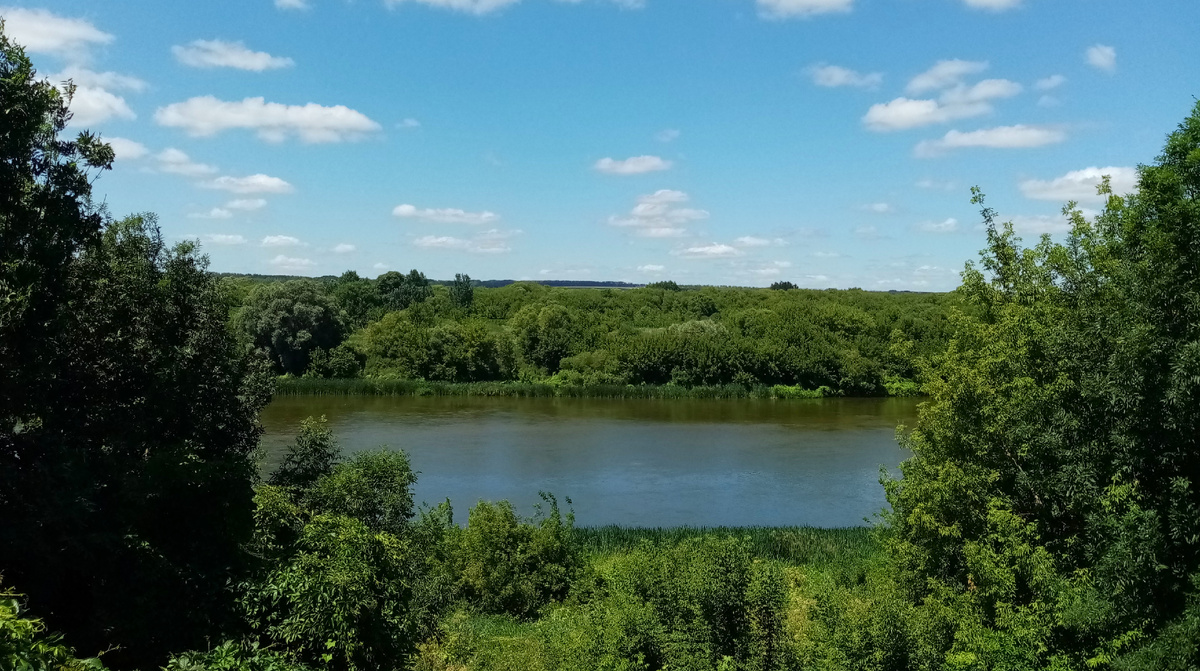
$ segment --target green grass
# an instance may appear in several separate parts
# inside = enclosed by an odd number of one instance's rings
[[[456,383],[413,380],[361,378],[347,379],[332,379],[280,377],[277,384],[276,394],[283,396],[315,395],[320,396],[348,396],[352,395],[385,396],[458,396],[525,397],[601,398],[620,399],[753,399],[774,400],[819,398],[831,395],[829,389],[808,390],[780,385],[747,387],[735,384],[717,386],[635,385],[602,384],[590,385],[559,385],[510,381]]]
[[[871,527],[834,528],[830,529],[807,527],[683,527],[653,528],[602,526],[575,528],[576,537],[587,553],[598,556],[615,555],[631,551],[646,543],[658,546],[675,545],[688,539],[708,536],[741,538],[746,541],[752,554],[763,559],[771,559],[794,565],[824,565],[832,563],[858,562],[876,554],[880,548]]]

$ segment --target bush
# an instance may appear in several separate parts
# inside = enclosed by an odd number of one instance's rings
[[[581,568],[582,559],[573,536],[573,512],[563,516],[553,495],[543,493],[542,497],[549,506],[548,512],[540,508],[534,519],[526,521],[519,519],[508,500],[492,504],[483,500],[470,510],[467,527],[451,535],[449,553],[453,574],[458,576],[458,589],[461,596],[485,613],[505,613],[521,618],[533,618],[545,605],[565,598]]]

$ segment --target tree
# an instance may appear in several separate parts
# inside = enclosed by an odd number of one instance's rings
[[[372,281],[358,276],[356,272],[351,270],[345,272],[331,283],[330,294],[345,313],[348,328],[353,330],[361,328],[373,320],[382,316],[383,302]]]
[[[406,275],[391,270],[377,278],[376,285],[379,294],[385,306],[392,311],[403,310],[413,304],[423,302],[432,296],[432,290],[425,275],[414,268]]]
[[[265,369],[245,357],[226,327],[227,299],[193,243],[165,246],[152,215],[138,215],[114,222],[92,204],[88,167],[101,170],[112,161],[111,149],[86,132],[72,142],[58,139],[69,117],[65,98],[49,83],[38,80],[22,50],[0,34],[0,231],[0,573],[25,594],[52,629],[63,631],[66,643],[86,653],[121,646],[105,657],[110,666],[146,668],[164,662],[169,651],[204,645],[205,638],[230,625],[235,613],[232,593],[223,588],[239,578],[244,567],[243,543],[249,539],[255,450],[260,431],[256,416],[271,392]]]
[[[474,288],[470,276],[465,274],[456,274],[454,281],[450,286],[449,294],[452,304],[460,308],[470,310],[474,300]]]
[[[313,351],[318,349],[329,350],[342,343],[346,330],[345,315],[334,300],[323,292],[320,285],[310,280],[294,280],[285,282],[261,285],[254,290],[238,318],[241,330],[252,346],[270,359],[278,372],[301,376],[308,368]]]
[[[785,291],[799,288],[797,285],[789,281],[776,281],[771,284],[769,288],[773,290],[780,290]]]
[[[925,373],[930,401],[906,443],[916,455],[902,466],[903,479],[886,481],[894,534],[889,542],[903,584],[940,624],[943,659],[972,660],[983,667],[1034,668],[1103,664],[1150,642],[1128,660],[1136,668],[1184,668],[1199,662],[1195,648],[1152,643],[1157,636],[1175,637],[1196,623],[1200,610],[1188,597],[1200,581],[1200,280],[1200,119],[1200,103],[1168,141],[1156,164],[1139,167],[1138,191],[1123,198],[1110,193],[1105,180],[1106,208],[1091,222],[1070,204],[1065,209],[1074,227],[1064,245],[1044,236],[1036,247],[1022,248],[1010,225],[996,226],[992,210],[982,207],[989,240],[979,269],[969,264],[962,285],[978,316],[959,315],[949,347]]]

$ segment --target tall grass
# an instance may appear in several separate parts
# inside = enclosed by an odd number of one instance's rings
[[[280,377],[277,384],[276,394],[283,396],[315,395],[320,396],[458,396],[601,398],[618,399],[788,399],[820,398],[830,395],[829,389],[808,390],[780,385],[747,387],[735,384],[712,386],[685,387],[674,385],[628,385],[606,384],[584,385],[559,385],[513,381],[457,383],[398,379],[378,379],[370,378],[336,379]]]
[[[808,527],[686,527],[652,528],[609,526],[575,528],[576,538],[586,552],[595,555],[616,555],[631,551],[647,543],[662,547],[678,544],[688,539],[703,537],[738,538],[746,541],[753,555],[765,559],[771,559],[797,565],[824,565],[834,563],[857,563],[879,552],[880,547],[870,527],[835,528],[831,529]]]

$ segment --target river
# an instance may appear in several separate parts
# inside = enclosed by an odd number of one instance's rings
[[[572,499],[578,525],[677,526],[804,525],[826,527],[861,526],[887,503],[878,482],[880,466],[894,469],[908,455],[895,441],[896,425],[915,423],[916,399],[718,400],[633,400],[529,398],[323,396],[319,397],[278,397],[262,414],[267,470],[277,464],[305,416],[326,415],[345,453],[382,447],[406,450],[419,477],[414,491],[417,502],[435,503],[450,498],[458,522],[465,523],[467,510],[478,500],[510,499],[523,514],[530,514],[541,490]]]

